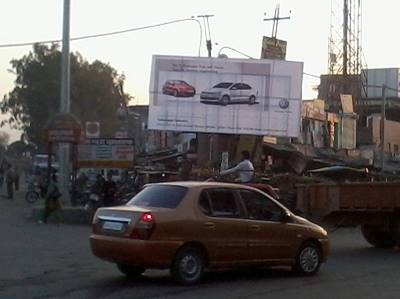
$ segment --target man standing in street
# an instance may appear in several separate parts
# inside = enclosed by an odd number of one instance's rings
[[[20,176],[20,169],[18,165],[16,163],[13,168],[14,174],[14,181],[15,191],[18,191],[19,190]]]
[[[12,167],[11,164],[9,164],[7,165],[6,176],[6,183],[8,199],[13,199],[14,192],[13,187],[15,175]]]
[[[252,181],[254,176],[254,167],[252,163],[249,159],[250,159],[250,155],[249,151],[245,150],[241,152],[242,156],[242,161],[234,167],[220,172],[220,175],[226,175],[234,173],[238,173],[240,177],[236,180],[242,183],[248,183]]]

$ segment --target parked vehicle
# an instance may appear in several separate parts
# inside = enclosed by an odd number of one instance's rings
[[[176,182],[152,184],[148,185],[124,206],[98,209],[93,221],[93,227],[90,241],[93,254],[102,259],[116,263],[121,272],[131,278],[140,275],[148,268],[170,269],[173,279],[183,284],[192,284],[200,281],[206,268],[210,270],[237,266],[258,267],[281,265],[291,266],[300,273],[307,275],[315,274],[328,255],[329,247],[327,232],[319,226],[295,215],[268,195],[256,189],[244,185],[209,182]]]
[[[257,93],[249,84],[243,83],[221,82],[209,89],[201,92],[200,97],[202,103],[206,103],[210,102],[217,103],[224,105],[236,103],[247,103],[250,105],[256,104]]]
[[[73,203],[73,204],[81,206],[85,206],[89,201],[89,199],[91,192],[90,187],[86,187],[84,190],[80,191],[78,190],[70,188],[70,196]]]
[[[25,195],[25,200],[29,203],[34,203],[41,198],[41,191],[39,187],[39,184],[35,182],[36,183],[32,183],[31,186],[29,186],[28,190]]]
[[[390,248],[400,244],[400,182],[355,182],[354,183],[334,184],[302,185],[297,187],[297,209],[309,217],[317,217],[326,222],[338,226],[360,226],[363,237],[373,246],[379,248]]]
[[[48,154],[37,154],[33,156],[32,161],[32,173],[35,174],[39,174],[42,172],[47,172],[48,166]],[[57,172],[59,168],[59,164],[54,155],[51,156],[52,162],[52,169]]]
[[[89,196],[87,203],[84,206],[84,208],[87,212],[90,217],[93,217],[98,209],[99,208],[102,206],[102,199],[101,195],[93,193],[92,192]]]
[[[169,80],[164,83],[162,90],[162,93],[166,95],[170,95],[176,97],[193,97],[196,93],[196,92],[195,88],[186,82],[182,80]]]
[[[45,197],[47,190],[47,179],[43,178],[33,177],[35,178],[31,178],[30,182],[28,183],[28,187],[27,191],[25,195],[25,200],[29,203],[34,203],[40,199]]]

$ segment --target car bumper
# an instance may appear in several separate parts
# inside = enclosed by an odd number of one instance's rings
[[[215,96],[211,95],[200,95],[200,99],[202,100],[211,101],[219,101],[220,99],[220,97],[216,95]]]
[[[325,238],[318,240],[321,246],[321,260],[322,262],[326,262],[328,257],[330,253],[330,244],[329,239]]]
[[[131,239],[117,237],[91,234],[90,239],[90,243],[93,254],[102,259],[116,263],[120,263],[149,268],[169,268],[173,258],[177,250],[182,244],[182,242],[176,241],[155,241]]]

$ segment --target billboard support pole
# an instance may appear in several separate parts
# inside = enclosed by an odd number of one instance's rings
[[[212,58],[212,52],[211,54],[212,49],[211,34],[209,23],[209,18],[215,16],[213,15],[208,14],[206,15],[199,15],[198,18],[203,18],[204,28],[206,40],[206,44],[208,55],[208,57]]]
[[[262,20],[267,21],[273,21],[272,35],[271,37],[276,40],[277,39],[278,25],[280,20],[286,20],[290,19],[290,16],[286,17],[280,17],[279,14],[280,9],[280,5],[278,4],[275,9],[274,17],[272,18],[265,18]]]
[[[381,164],[380,167],[382,172],[384,171],[385,163],[384,159],[385,145],[385,130],[386,110],[386,85],[382,85],[382,97],[381,116],[381,124],[380,129],[381,129],[380,133],[381,137],[381,145],[380,152],[381,150],[380,157],[381,155],[380,164]]]

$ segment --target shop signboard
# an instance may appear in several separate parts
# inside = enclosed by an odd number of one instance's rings
[[[262,135],[285,137],[298,137],[300,130],[302,81],[303,63],[277,60],[259,59],[234,59],[164,56],[153,56],[153,61],[150,88],[150,103],[148,127],[153,130],[189,132]]]
[[[131,139],[122,139],[110,138],[108,139],[86,139],[83,144],[78,145],[78,153],[77,166],[80,168],[129,168],[133,166],[134,160],[134,141]]]

